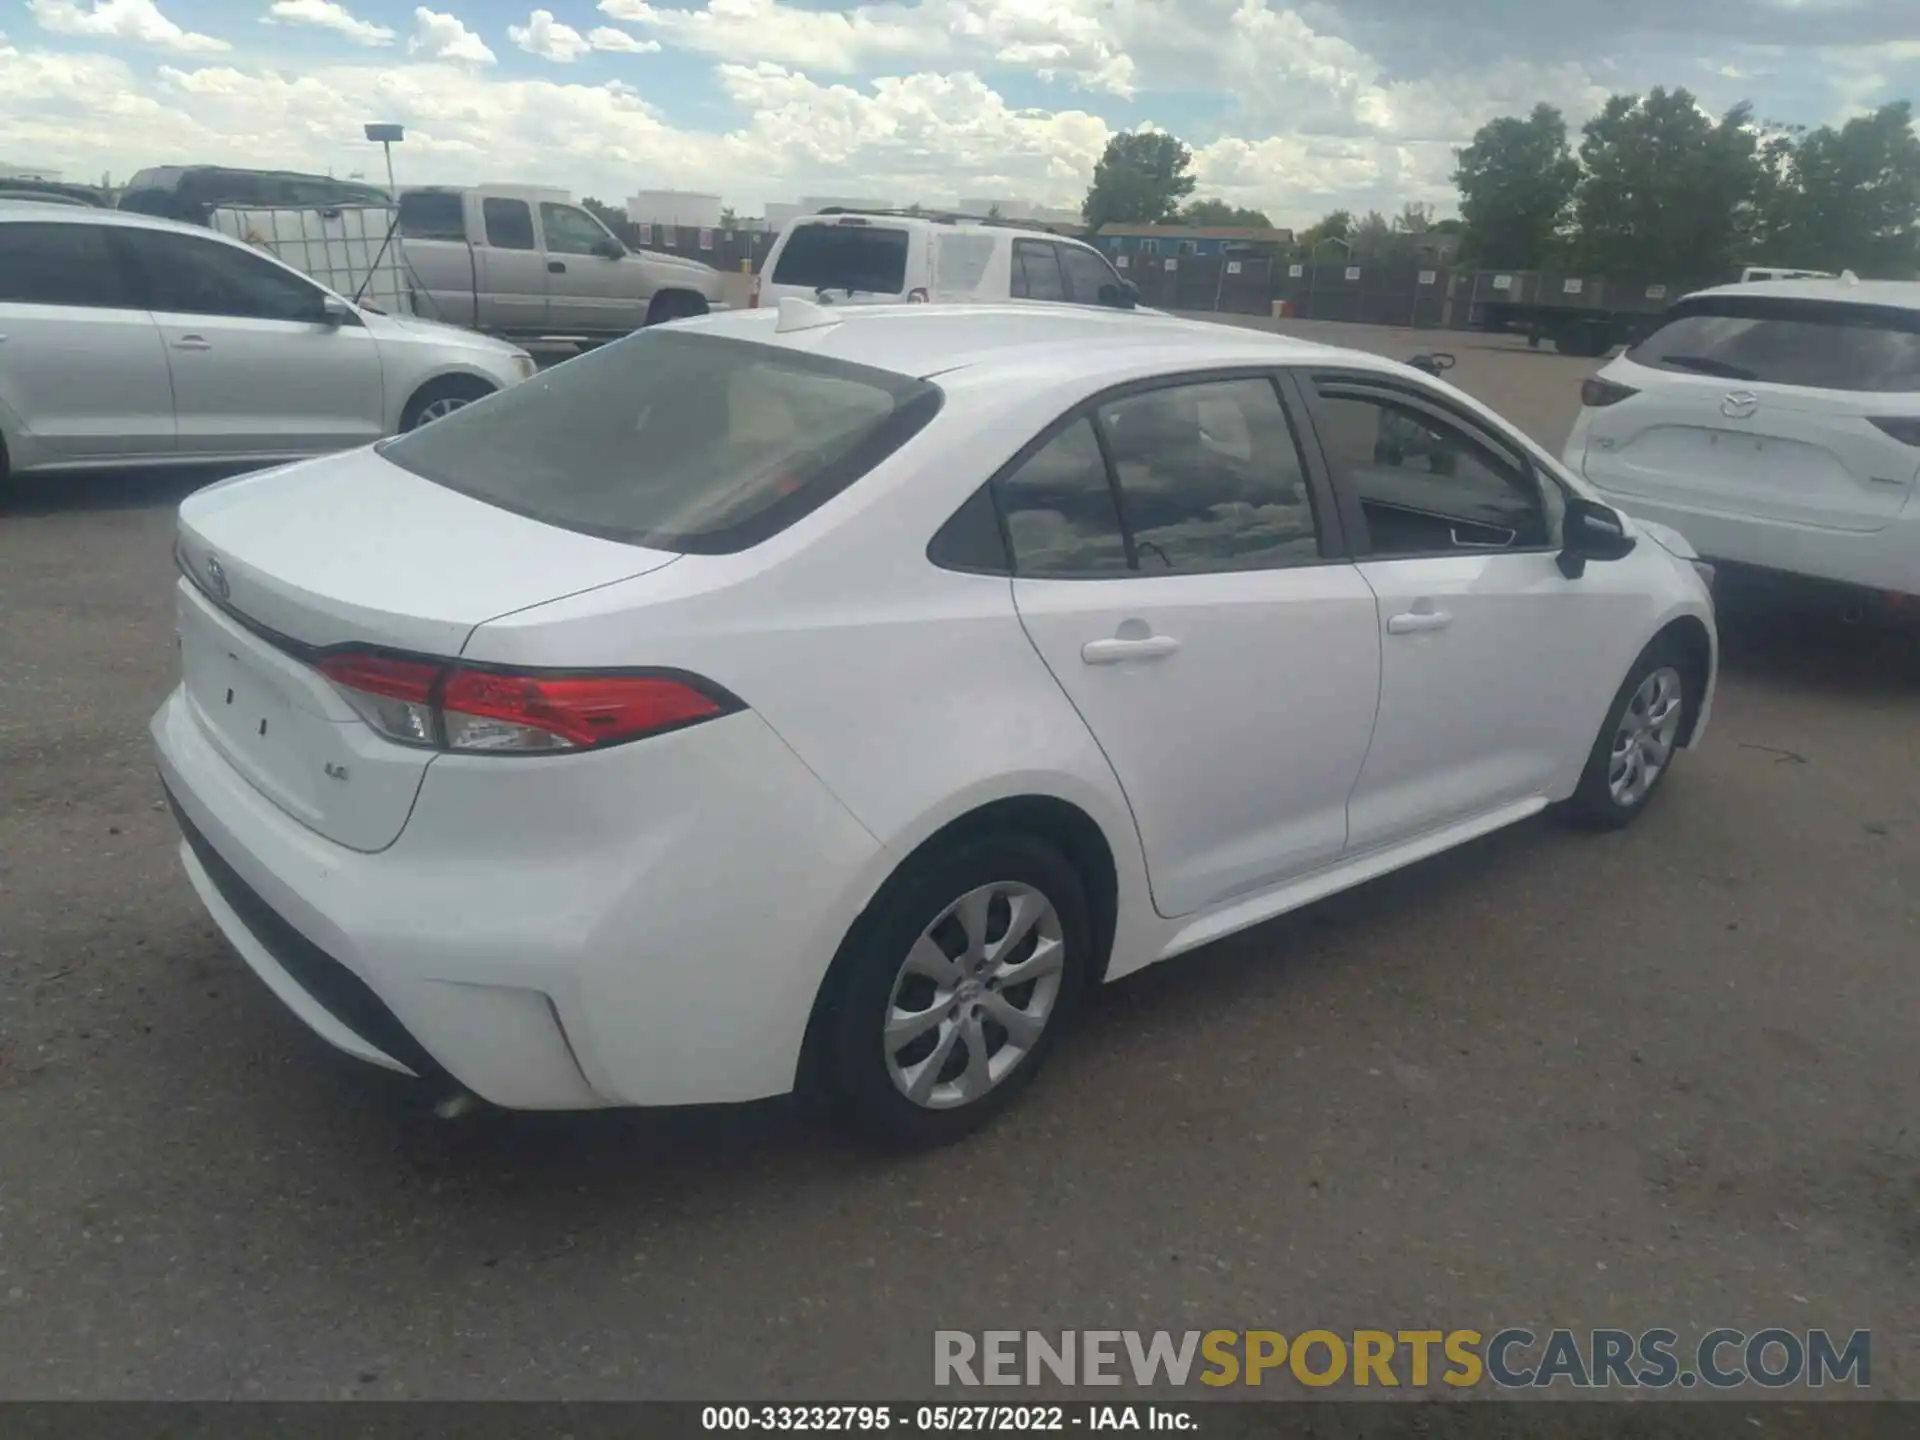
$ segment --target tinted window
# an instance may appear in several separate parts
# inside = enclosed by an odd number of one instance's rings
[[[1319,550],[1310,495],[1294,437],[1274,387],[1266,380],[1250,379],[1173,387],[1139,393],[1110,403],[1098,411],[1142,574],[1190,573],[1261,568],[1318,559]]]
[[[1066,278],[1068,296],[1073,302],[1083,304],[1113,303],[1111,299],[1102,299],[1102,289],[1117,293],[1119,282],[1117,276],[1102,257],[1091,251],[1075,246],[1058,246],[1059,259]]]
[[[771,283],[858,294],[899,294],[904,290],[909,240],[907,231],[858,224],[798,224],[790,230],[772,272]]]
[[[1873,306],[1728,296],[1682,303],[1657,333],[1627,353],[1635,362],[1664,369],[1742,381],[1864,392],[1920,391],[1920,313]]]
[[[107,228],[99,225],[14,223],[0,225],[0,302],[115,308],[139,308],[108,237]]]
[[[665,330],[649,330],[574,360],[380,447],[386,458],[431,481],[552,525],[661,549],[709,552],[736,551],[776,533],[858,479],[924,425],[940,406],[938,389],[908,377],[772,347]]]
[[[1082,418],[1064,430],[998,483],[998,496],[1018,574],[1037,577],[1086,578],[1132,574],[1107,471],[1091,422]]]
[[[129,230],[122,236],[139,262],[150,308],[155,311],[259,319],[311,322],[321,319],[323,292],[294,274],[240,246],[170,232]]]
[[[1323,393],[1315,413],[1316,427],[1332,476],[1358,494],[1367,523],[1370,554],[1385,555],[1539,547],[1549,544],[1551,527],[1537,482],[1516,458],[1499,454],[1462,430],[1423,409],[1385,397],[1350,397]]]
[[[1067,295],[1056,257],[1056,247],[1049,243],[1018,239],[1013,244],[1011,297],[1045,301],[1065,301]]]
[[[402,236],[409,239],[465,241],[465,225],[462,197],[456,193],[416,192],[402,195],[398,204]]]
[[[990,488],[981,487],[949,520],[935,536],[928,549],[928,557],[935,564],[949,569],[1009,574],[1009,558]]]
[[[610,236],[587,213],[574,207],[544,202],[541,207],[541,216],[547,251],[551,253],[590,255],[595,253],[595,248],[607,246]]]
[[[530,207],[523,201],[507,199],[488,198],[483,201],[483,217],[488,245],[494,248],[518,250],[532,250],[536,248]]]

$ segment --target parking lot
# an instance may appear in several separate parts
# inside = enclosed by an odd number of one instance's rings
[[[1615,836],[1578,835],[1545,817],[1111,987],[1021,1107],[961,1148],[903,1159],[860,1152],[782,1104],[695,1113],[434,1117],[436,1094],[335,1056],[280,1007],[222,942],[185,883],[147,749],[146,720],[176,678],[169,598],[172,507],[201,477],[130,475],[22,483],[0,509],[0,1319],[0,1395],[57,1397],[876,1398],[927,1394],[935,1328],[1675,1328],[1873,1329],[1873,1389],[1883,1398],[1920,1398],[1920,1064],[1920,644],[1777,598],[1731,597],[1713,727],[1639,825]],[[1288,330],[1398,356],[1437,346],[1459,356],[1450,378],[1557,450],[1594,362],[1532,352],[1513,339],[1289,323]]]

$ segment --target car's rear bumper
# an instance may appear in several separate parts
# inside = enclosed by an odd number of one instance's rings
[[[1587,477],[1604,500],[1636,518],[1655,521],[1677,530],[1704,559],[1820,579],[1884,593],[1920,596],[1920,516],[1913,501],[1884,528],[1874,531],[1843,531],[1691,508],[1674,502],[1654,501],[1609,490],[1604,482]]]
[[[878,846],[758,717],[748,713],[593,755],[515,760],[446,756],[435,759],[402,837],[378,855],[347,850],[309,830],[263,797],[208,743],[179,691],[153,719],[160,774],[183,827],[182,862],[217,925],[256,973],[316,1034],[350,1055],[417,1075],[443,1076],[496,1105],[534,1109],[740,1101],[792,1089],[812,1004]]]

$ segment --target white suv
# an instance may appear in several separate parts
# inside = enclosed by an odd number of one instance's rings
[[[1902,597],[1920,596],[1920,389],[1920,282],[1861,282],[1847,277],[1746,283],[1699,292],[1676,303],[1660,329],[1583,384],[1581,412],[1565,449],[1564,461],[1628,513],[1674,527],[1707,558],[1830,581]]]
[[[1008,222],[884,211],[850,212],[829,210],[790,222],[776,241],[755,281],[753,304],[772,306],[789,296],[832,305],[1026,300],[1136,309],[1138,293],[1095,248],[1081,242]]]

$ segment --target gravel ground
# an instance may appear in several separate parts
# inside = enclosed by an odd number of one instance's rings
[[[176,671],[168,603],[171,508],[195,480],[131,476],[16,485],[0,522],[0,1324],[0,1397],[906,1397],[929,1391],[934,1328],[1474,1327],[1873,1328],[1875,1391],[1920,1397],[1920,1133],[1920,964],[1920,665],[1912,638],[1840,624],[1782,601],[1730,601],[1721,695],[1708,746],[1683,761],[1643,824],[1615,837],[1577,836],[1541,819],[1112,987],[1015,1114],[962,1149],[901,1160],[859,1154],[778,1104],[712,1112],[434,1118],[424,1091],[336,1057],[280,1008],[220,941],[181,876],[143,730]],[[1483,337],[1447,336],[1459,382],[1557,446],[1591,365]],[[1295,332],[1404,355],[1434,337],[1295,323]]]

